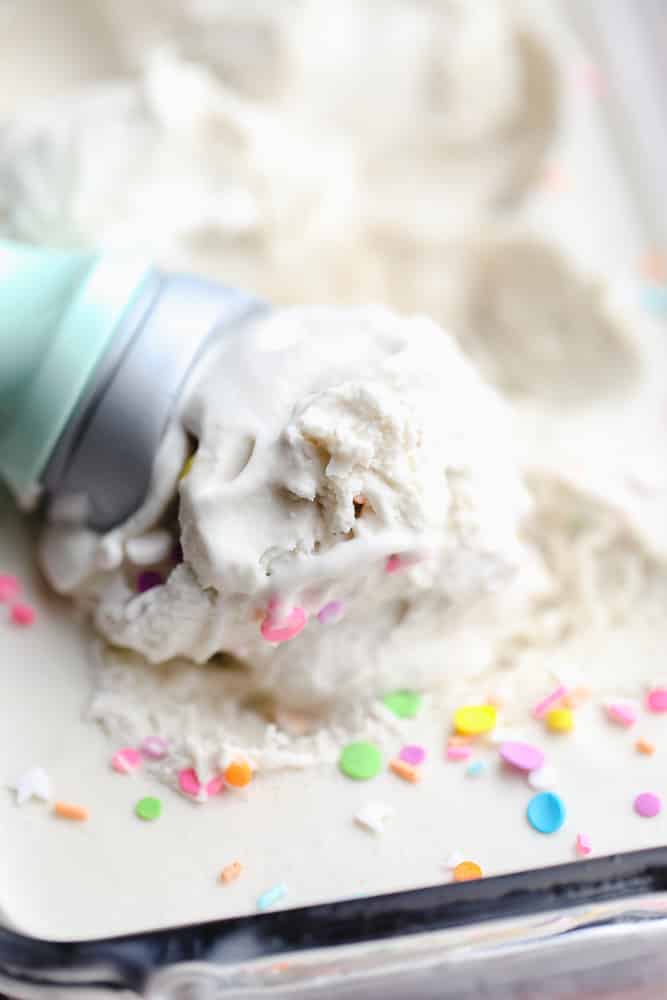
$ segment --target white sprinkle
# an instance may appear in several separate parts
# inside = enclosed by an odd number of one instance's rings
[[[394,808],[380,801],[370,801],[363,806],[354,818],[356,823],[368,830],[377,834],[383,833],[386,821],[394,816],[395,812]]]
[[[550,789],[556,786],[558,779],[557,771],[552,765],[547,765],[530,772],[528,776],[528,782],[531,787],[538,790]]]
[[[168,557],[173,547],[173,541],[171,535],[166,530],[156,530],[135,538],[128,539],[125,544],[125,552],[129,560],[136,566],[144,566],[155,565]]]
[[[49,801],[50,797],[50,780],[48,774],[41,767],[36,767],[31,769],[24,774],[15,782],[10,787],[16,791],[16,799],[17,805],[21,805],[33,797],[45,801]]]

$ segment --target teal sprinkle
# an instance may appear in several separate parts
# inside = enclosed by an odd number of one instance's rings
[[[287,891],[286,885],[281,883],[264,892],[257,900],[257,908],[261,913],[269,909],[278,902],[286,895]]]
[[[484,772],[486,768],[486,764],[480,760],[470,762],[466,769],[466,773],[470,776],[476,777],[480,775]]]
[[[667,317],[667,286],[659,285],[650,285],[642,289],[641,294],[641,302],[646,311],[660,317]]]

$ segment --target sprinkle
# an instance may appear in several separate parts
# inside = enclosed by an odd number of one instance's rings
[[[23,626],[29,626],[33,624],[36,616],[34,608],[28,604],[22,603],[16,603],[11,606],[10,616],[11,621],[15,624]]]
[[[87,808],[80,805],[59,801],[54,804],[54,812],[58,817],[74,821],[86,821],[89,817],[89,812]]]
[[[339,759],[339,767],[343,774],[354,780],[366,780],[376,777],[382,768],[382,756],[380,750],[375,744],[363,741],[349,743],[343,750]]]
[[[667,688],[654,688],[647,693],[646,704],[649,711],[659,714],[667,712]]]
[[[588,856],[592,851],[592,843],[590,837],[584,833],[579,833],[576,838],[575,847],[576,853],[580,856]]]
[[[389,574],[393,574],[406,568],[406,563],[403,562],[400,555],[394,554],[388,557],[385,564],[385,572]]]
[[[545,716],[550,709],[555,707],[568,695],[568,688],[561,684],[550,694],[534,706],[533,711],[533,716],[539,719]]]
[[[224,773],[225,782],[232,787],[241,788],[246,786],[251,782],[253,775],[252,767],[245,761],[233,761],[226,769]]]
[[[528,803],[527,812],[528,821],[535,830],[544,834],[551,834],[559,830],[563,825],[566,814],[564,803],[556,793],[544,791],[534,796]]]
[[[135,813],[138,818],[144,821],[154,821],[160,817],[162,810],[162,804],[161,800],[155,797],[149,796],[143,798],[136,803],[135,809]]]
[[[420,709],[422,701],[422,697],[419,693],[405,689],[401,689],[387,694],[383,696],[382,701],[387,708],[398,718],[412,718],[416,717]]]
[[[293,607],[287,615],[278,616],[279,602],[273,598],[269,603],[267,611],[260,627],[261,636],[267,641],[274,643],[282,643],[290,640],[299,634],[305,626],[307,619],[305,612],[301,607]]]
[[[574,727],[574,717],[572,711],[566,708],[556,708],[550,710],[545,717],[545,721],[549,729],[554,732],[561,733],[570,732]]]
[[[635,747],[636,751],[645,755],[652,755],[655,751],[655,745],[649,741],[643,738],[639,738],[635,743]]]
[[[507,741],[500,745],[499,750],[501,757],[505,763],[521,771],[535,772],[542,768],[544,763],[544,753],[539,748],[528,743],[517,741]]]
[[[135,538],[128,539],[125,544],[125,552],[130,562],[137,566],[150,566],[161,562],[169,557],[172,547],[172,536],[165,530],[156,530]]]
[[[263,912],[269,909],[278,902],[283,899],[287,892],[287,888],[285,884],[279,884],[264,892],[257,900],[257,907],[259,911]]]
[[[330,624],[339,621],[342,616],[344,609],[344,603],[338,600],[334,600],[324,605],[317,614],[317,618],[320,624]]]
[[[182,792],[202,803],[208,801],[209,798],[218,794],[224,790],[224,775],[219,775],[210,780],[205,786],[199,780],[195,770],[192,768],[180,770],[178,777],[179,785]]]
[[[402,760],[396,758],[391,761],[389,766],[392,772],[405,781],[412,783],[418,783],[421,777],[417,768]]]
[[[463,736],[455,734],[449,734],[447,742],[449,746],[459,746],[469,747],[473,741],[473,737],[469,736]]]
[[[483,874],[480,866],[474,862],[465,860],[457,864],[453,871],[453,880],[456,882],[464,882],[481,879]]]
[[[446,756],[447,760],[454,762],[466,761],[472,756],[472,748],[468,746],[448,745],[446,752]]]
[[[656,316],[661,317],[667,314],[667,287],[655,285],[642,288],[641,295],[642,304],[646,311]]]
[[[395,815],[395,810],[390,806],[380,801],[370,801],[355,815],[354,819],[357,824],[374,833],[379,834],[383,833],[386,821]]]
[[[158,736],[150,736],[143,740],[139,748],[142,754],[147,758],[154,760],[159,760],[164,758],[168,752],[168,745],[166,740]]]
[[[576,709],[590,699],[591,695],[590,689],[579,685],[567,693],[564,697],[562,703],[563,706],[571,709]]]
[[[495,727],[497,719],[497,708],[492,705],[475,705],[460,707],[456,712],[454,718],[454,725],[457,733],[467,735],[479,735],[489,732]]]
[[[154,570],[147,570],[140,573],[137,578],[136,587],[138,593],[144,593],[158,586],[162,585],[163,581],[162,575],[158,572]]]
[[[640,270],[644,277],[652,282],[663,285],[667,284],[667,256],[659,251],[653,250],[646,253],[640,260]]]
[[[426,750],[421,745],[407,745],[402,747],[398,755],[399,759],[413,766],[417,766],[423,763],[426,757]]]
[[[19,580],[16,576],[8,574],[0,574],[0,603],[10,603],[19,595],[21,588]]]
[[[558,783],[558,777],[556,769],[550,765],[546,765],[542,767],[530,772],[528,776],[528,783],[533,789],[540,790],[551,789]]]
[[[191,470],[195,458],[196,452],[193,452],[185,461],[182,467],[178,477],[179,481],[183,481],[187,477]]]
[[[486,770],[486,766],[485,761],[477,760],[472,762],[467,766],[466,771],[466,775],[473,777],[478,777]]]
[[[238,879],[242,872],[242,866],[240,862],[236,861],[225,866],[222,870],[219,877],[220,883],[229,884]]]
[[[120,773],[127,774],[137,769],[141,763],[141,756],[139,752],[133,748],[128,747],[117,751],[113,756],[111,761],[111,765],[114,770]]]
[[[660,796],[654,793],[648,792],[643,792],[636,796],[633,803],[635,812],[640,816],[644,818],[651,818],[659,814],[662,808],[662,800]]]
[[[460,851],[454,850],[449,856],[445,863],[445,867],[451,869],[455,869],[461,862],[465,861],[465,855]]]
[[[50,780],[48,774],[40,767],[35,767],[26,772],[11,786],[16,792],[16,801],[19,806],[23,804],[31,798],[37,798],[43,801],[49,801],[50,797]]]
[[[606,704],[606,710],[608,718],[613,722],[621,726],[628,728],[636,723],[638,716],[638,708],[636,703],[628,701],[614,701]]]

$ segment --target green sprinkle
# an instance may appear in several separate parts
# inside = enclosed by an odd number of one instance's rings
[[[422,697],[419,693],[404,689],[392,692],[384,696],[382,701],[393,713],[397,718],[413,718],[417,715],[421,705]]]
[[[138,801],[135,807],[135,812],[137,817],[145,821],[153,821],[160,817],[162,810],[162,803],[160,799],[153,797],[145,797]]]
[[[380,771],[383,765],[381,752],[376,745],[368,742],[361,741],[349,744],[343,749],[339,761],[340,770],[348,777],[354,780],[367,780],[376,776]]]

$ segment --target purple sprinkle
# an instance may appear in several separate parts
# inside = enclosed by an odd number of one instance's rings
[[[398,752],[399,759],[411,765],[416,766],[422,764],[426,756],[426,751],[421,745],[406,745]]]
[[[155,587],[160,586],[163,582],[163,578],[161,574],[154,570],[146,570],[139,574],[137,581],[137,589],[138,593],[143,593]]]
[[[166,740],[158,736],[151,736],[144,739],[140,745],[140,750],[142,755],[150,759],[157,760],[164,758],[167,754],[168,750],[168,745]]]
[[[648,792],[638,794],[634,801],[634,809],[639,816],[646,818],[650,818],[655,816],[661,811],[662,805],[662,801],[660,796],[654,793]]]
[[[317,614],[318,621],[322,624],[328,624],[338,620],[341,616],[344,608],[343,602],[335,600],[324,605]]]

